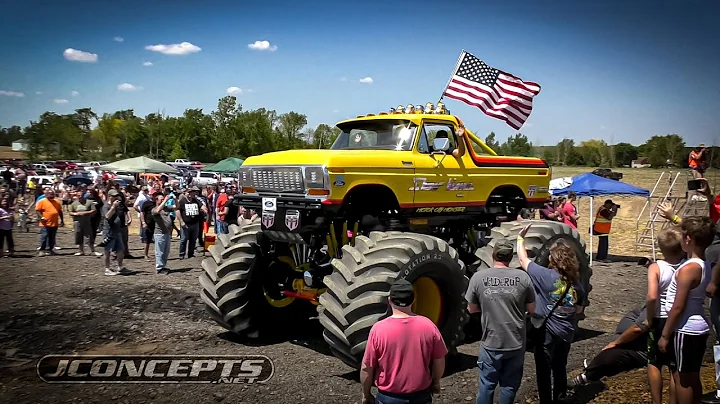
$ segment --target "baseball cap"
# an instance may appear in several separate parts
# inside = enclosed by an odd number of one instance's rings
[[[612,200],[610,199],[607,200],[603,203],[608,204],[614,204]]]
[[[510,261],[512,258],[514,250],[514,247],[512,242],[506,239],[499,239],[495,244],[493,250],[493,256],[497,261],[506,262]]]
[[[119,192],[115,189],[112,189],[108,191],[108,195],[111,196],[119,196]]]
[[[413,287],[411,283],[404,279],[397,280],[391,285],[389,298],[392,304],[399,307],[407,307],[411,305],[414,301],[414,291]]]

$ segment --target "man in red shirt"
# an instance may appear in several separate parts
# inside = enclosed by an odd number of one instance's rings
[[[445,368],[445,357],[448,352],[439,330],[432,321],[425,317],[413,314],[410,307],[414,301],[413,285],[404,279],[399,279],[390,288],[389,302],[392,309],[391,316],[374,324],[370,332],[361,367],[360,377],[363,388],[362,404],[376,402],[380,404],[401,402],[409,404],[426,404],[432,402],[432,394],[440,391],[440,381]],[[370,395],[373,382],[378,388],[377,398]]]

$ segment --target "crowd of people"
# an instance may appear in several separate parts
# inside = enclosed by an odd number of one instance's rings
[[[205,248],[204,238],[212,226],[216,234],[227,233],[231,224],[237,224],[242,218],[251,219],[254,212],[245,210],[234,201],[238,188],[236,183],[210,185],[201,189],[191,183],[170,184],[161,176],[150,177],[145,181],[139,178],[137,184],[123,185],[108,173],[102,173],[92,182],[67,183],[58,178],[46,186],[34,186],[33,179],[11,175],[3,175],[0,191],[0,250],[9,258],[15,251],[13,230],[28,231],[30,224],[37,221],[40,237],[37,253],[40,257],[57,254],[57,229],[65,226],[66,216],[70,216],[77,257],[88,254],[104,258],[106,276],[130,272],[124,265],[125,259],[134,258],[129,252],[129,230],[134,218],[138,221],[139,236],[144,248],[144,259],[151,262],[150,246],[154,245],[155,270],[161,274],[168,274],[167,261],[170,255],[170,243],[174,232],[180,238],[179,259],[193,258],[196,250]],[[111,267],[111,261],[117,262],[115,268]]]
[[[701,192],[707,196],[709,215],[679,218],[668,203],[660,207],[660,214],[675,225],[659,234],[658,243],[664,258],[650,264],[648,270],[648,292],[645,304],[630,311],[619,323],[614,340],[606,346],[589,362],[585,360],[583,372],[568,381],[567,363],[585,293],[579,281],[579,261],[571,247],[560,241],[551,246],[548,267],[543,267],[530,260],[524,246],[524,237],[532,224],[528,224],[519,234],[515,243],[500,239],[493,246],[493,267],[477,271],[471,278],[466,295],[469,312],[480,314],[482,334],[477,364],[479,369],[477,404],[492,404],[497,391],[500,404],[513,404],[522,382],[526,349],[532,347],[535,365],[535,376],[540,404],[563,402],[582,386],[628,370],[647,367],[648,384],[653,404],[662,404],[663,383],[662,368],[669,368],[669,402],[673,404],[720,403],[720,226],[715,226],[720,214],[720,197],[711,199],[707,182],[703,178]],[[437,328],[432,322],[412,313],[413,288],[407,281],[399,280],[392,285],[388,300],[393,314],[372,327],[362,363],[361,372],[363,403],[431,403],[433,394],[440,391],[441,378],[444,372],[447,349]],[[540,214],[543,219],[561,221],[576,228],[578,216],[574,205],[575,195],[570,194],[567,199],[550,200]],[[713,324],[715,335],[714,352],[718,390],[703,396],[700,371]],[[594,233],[609,232],[609,223],[618,209],[609,199],[597,212]],[[711,319],[705,318],[706,300],[709,296]],[[519,258],[519,267],[511,266],[514,250]],[[379,389],[375,397],[370,393],[373,384]]]

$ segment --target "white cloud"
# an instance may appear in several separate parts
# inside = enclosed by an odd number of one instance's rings
[[[72,48],[68,48],[62,53],[66,60],[81,62],[88,62],[93,63],[98,61],[98,55],[91,53],[78,50]]]
[[[76,91],[72,91],[71,94],[74,97],[78,96],[80,93]]]
[[[373,79],[370,77],[366,77],[359,80],[360,83],[368,84],[372,84],[373,83]]]
[[[12,91],[0,90],[0,95],[8,96],[13,97],[24,97],[24,94],[25,93]]]
[[[233,86],[226,89],[227,94],[232,95],[237,95],[242,94],[243,90],[241,88]]]
[[[124,38],[119,36],[117,36],[113,38],[114,41],[119,42],[124,42]]]
[[[36,91],[35,94],[37,95],[41,95],[44,93],[41,91]]]
[[[252,50],[265,51],[270,51],[272,52],[278,49],[276,45],[271,45],[270,41],[262,40],[260,41],[256,41],[252,44],[248,44],[248,48]]]
[[[133,85],[129,83],[124,83],[117,86],[117,89],[123,91],[130,91],[141,90],[144,88],[142,87]]]
[[[143,62],[143,64],[141,65],[146,66],[153,66],[153,63],[148,61],[147,62]]]
[[[53,101],[57,104],[67,104],[69,101],[66,99],[56,99]]]
[[[341,82],[345,82],[349,80],[345,77],[341,77],[340,80]]]
[[[201,48],[191,43],[187,42],[183,42],[179,44],[167,44],[149,45],[144,48],[151,51],[158,52],[168,55],[182,55],[199,52]]]

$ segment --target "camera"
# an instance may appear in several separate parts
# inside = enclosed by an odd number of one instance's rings
[[[617,204],[615,204],[613,205],[615,209],[620,209],[621,207],[621,205]]]

